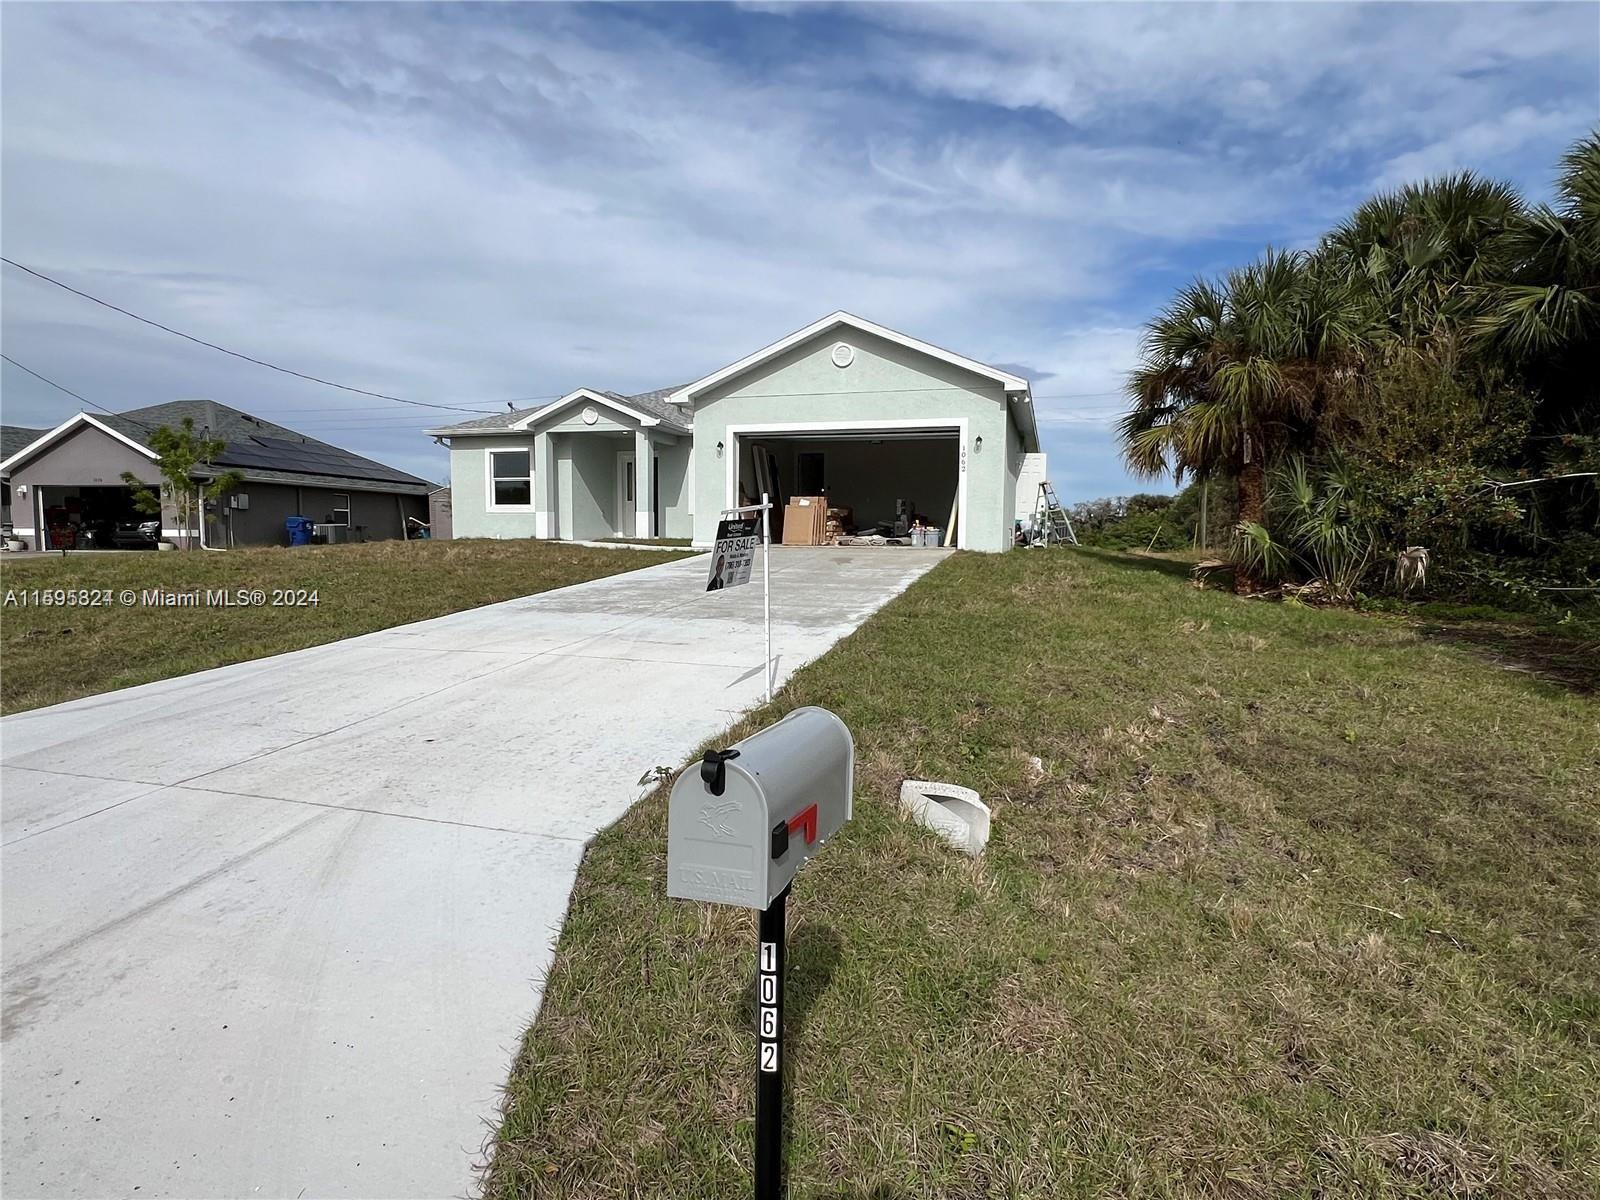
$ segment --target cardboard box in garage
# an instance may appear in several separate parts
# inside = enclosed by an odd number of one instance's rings
[[[827,511],[825,496],[792,496],[785,509],[783,528],[783,545],[820,545],[824,543]]]

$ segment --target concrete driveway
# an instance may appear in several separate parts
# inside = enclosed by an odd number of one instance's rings
[[[0,722],[3,836],[3,1193],[7,1196],[448,1197],[466,1192],[519,1035],[532,1016],[585,842],[643,794],[639,778],[656,765],[674,766],[762,697],[761,586],[703,594],[704,556],[298,652],[19,714]],[[942,551],[794,549],[773,554],[774,636],[780,678],[823,651],[943,557]]]

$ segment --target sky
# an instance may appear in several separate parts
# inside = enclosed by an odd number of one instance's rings
[[[1126,473],[1112,431],[1143,324],[1187,281],[1247,262],[1267,245],[1303,247],[1375,190],[1467,167],[1547,197],[1559,153],[1600,122],[1600,4],[1191,4],[295,5],[6,4],[0,7],[0,236],[6,257],[203,339],[357,388],[486,412],[587,387],[636,392],[698,378],[838,308],[1029,376],[1052,474],[1065,501],[1172,487]],[[206,396],[442,482],[448,458],[421,430],[474,415],[378,401],[277,374],[168,336],[6,267],[0,268],[0,340],[8,357],[112,410]],[[52,427],[81,405],[7,363],[2,366],[0,420]]]

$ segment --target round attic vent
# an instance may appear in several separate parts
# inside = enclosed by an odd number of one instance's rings
[[[593,405],[585,407],[582,411],[582,419],[586,425],[593,425],[598,421],[599,415],[598,411]]]
[[[841,368],[847,367],[853,362],[854,350],[848,343],[839,342],[832,348],[831,359],[835,366]]]

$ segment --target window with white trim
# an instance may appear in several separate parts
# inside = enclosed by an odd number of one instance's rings
[[[349,494],[333,494],[329,518],[327,524],[347,526],[350,524],[350,516],[351,508]]]
[[[494,450],[489,452],[490,478],[490,507],[495,508],[533,508],[532,490],[531,455],[530,450]]]

